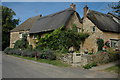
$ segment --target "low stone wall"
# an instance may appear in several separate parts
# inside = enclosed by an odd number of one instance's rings
[[[70,53],[66,54],[64,54],[58,59],[65,63],[72,64],[70,65],[77,66],[82,66],[87,64],[94,63],[92,62],[99,64],[97,65],[105,64],[110,62],[115,61],[120,59],[120,53],[116,53],[112,54],[104,52],[96,54],[94,54],[90,55],[86,54],[75,53],[71,54]]]
[[[68,54],[63,54],[58,57],[57,59],[63,62],[68,64],[72,64],[73,62],[73,54],[67,53]]]

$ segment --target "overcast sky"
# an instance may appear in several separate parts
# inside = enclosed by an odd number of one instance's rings
[[[104,13],[107,13],[112,10],[108,9],[106,8],[108,8],[108,4],[110,4],[110,2],[86,2],[88,3],[84,2],[2,2],[2,5],[12,9],[16,14],[17,15],[13,18],[20,18],[21,21],[20,24],[26,20],[27,19],[31,17],[36,16],[42,14],[42,16],[45,16],[50,14],[55,13],[59,11],[63,10],[70,7],[69,5],[72,3],[76,4],[77,9],[75,10],[79,13],[80,17],[83,17],[83,7],[87,4],[89,8],[89,9],[97,11]]]

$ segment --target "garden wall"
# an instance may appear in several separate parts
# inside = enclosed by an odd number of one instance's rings
[[[77,66],[82,66],[87,64],[96,63],[97,63],[97,65],[105,64],[111,62],[115,61],[120,59],[120,53],[116,53],[112,54],[105,52],[100,52],[102,53],[94,54],[90,55],[86,54],[75,53],[71,54],[70,53],[62,55],[59,59],[60,60],[65,63],[72,64],[70,65]]]

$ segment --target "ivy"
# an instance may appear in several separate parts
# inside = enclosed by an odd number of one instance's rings
[[[72,30],[63,30],[61,28],[54,30],[54,31],[48,34],[47,35],[46,33],[44,38],[40,38],[38,43],[36,47],[36,49],[40,49],[43,50],[47,48],[54,50],[58,50],[64,52],[65,51],[66,53],[71,46],[72,46],[76,48],[76,50],[79,50],[80,46],[80,43],[85,40],[85,37],[86,39],[89,35],[86,33],[79,33],[75,32]]]
[[[103,50],[104,42],[104,40],[100,38],[97,38],[98,51],[99,51]]]

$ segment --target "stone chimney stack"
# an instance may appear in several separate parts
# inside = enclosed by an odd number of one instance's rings
[[[38,15],[41,17],[42,17],[42,14]]]
[[[76,10],[76,5],[72,3],[70,6],[72,8],[75,10]]]
[[[84,18],[88,17],[87,16],[87,13],[88,9],[87,5],[85,5],[84,10]]]

